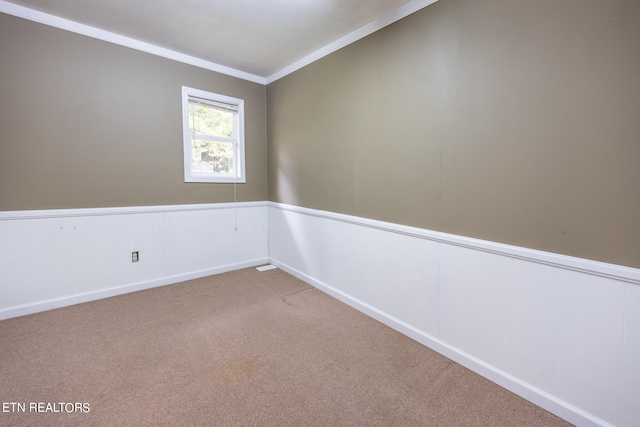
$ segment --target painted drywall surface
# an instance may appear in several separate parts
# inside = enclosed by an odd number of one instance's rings
[[[245,99],[247,183],[236,186],[238,201],[266,200],[267,196],[266,167],[266,88],[262,85],[245,81],[0,13],[0,211],[16,210],[159,205],[222,202],[234,201],[233,184],[184,183],[181,101],[181,86],[188,86]]]
[[[640,123],[636,116],[640,108],[640,5],[633,1],[550,1],[532,2],[448,0],[430,6],[343,49],[267,86],[269,200],[370,218],[634,267],[640,267]]]

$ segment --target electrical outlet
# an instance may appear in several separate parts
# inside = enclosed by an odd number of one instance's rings
[[[139,262],[139,253],[138,251],[134,251],[133,253],[132,251],[132,262]]]

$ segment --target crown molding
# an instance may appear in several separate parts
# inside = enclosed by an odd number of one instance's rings
[[[57,28],[140,51],[201,68],[264,85],[266,84],[265,78],[182,53],[97,28],[53,15],[4,1],[0,0],[0,12],[28,20]]]
[[[8,2],[4,0],[0,0],[0,12],[39,23],[68,31],[172,60],[216,72],[263,85],[269,84],[381,29],[405,17],[438,1],[439,0],[412,0],[408,2],[384,16],[346,35],[267,77],[263,77],[225,66],[209,61],[128,37],[46,13]]]
[[[412,0],[396,9],[384,16],[362,27],[323,47],[309,55],[288,66],[266,78],[266,84],[269,84],[310,64],[377,31],[405,17],[438,1],[439,0]]]

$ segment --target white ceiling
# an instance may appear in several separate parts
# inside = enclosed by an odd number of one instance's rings
[[[359,31],[366,35],[363,29],[377,25],[375,30],[434,2],[425,0],[8,0],[1,0],[0,5],[10,3],[136,40],[266,79],[342,39],[347,40]],[[5,6],[0,11],[11,13]]]

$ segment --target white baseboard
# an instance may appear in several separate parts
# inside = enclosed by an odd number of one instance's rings
[[[270,259],[270,263],[355,309],[375,319],[410,338],[422,344],[482,376],[571,423],[580,426],[592,426],[611,427],[612,425],[560,399],[480,360],[416,328],[334,288],[274,259]]]
[[[273,264],[359,310],[578,426],[640,426],[640,325],[640,270],[334,213],[265,202],[231,204],[194,205],[0,213],[0,320],[266,263]],[[139,262],[132,263],[131,251],[140,251]]]
[[[218,273],[235,269],[257,265],[268,261],[267,208],[266,202],[244,202],[195,205],[185,205],[0,212],[0,319],[22,315]],[[132,252],[138,252],[137,262],[133,260]]]
[[[582,259],[328,212],[269,203],[269,255],[271,263],[349,305],[423,344],[575,425],[632,427],[640,424],[640,339],[640,270]]]
[[[0,310],[0,320],[22,316],[82,303],[148,289],[177,283],[199,278],[227,272],[256,266],[268,263],[268,258],[261,258],[237,264],[230,265],[157,279],[91,292],[52,299]]]

